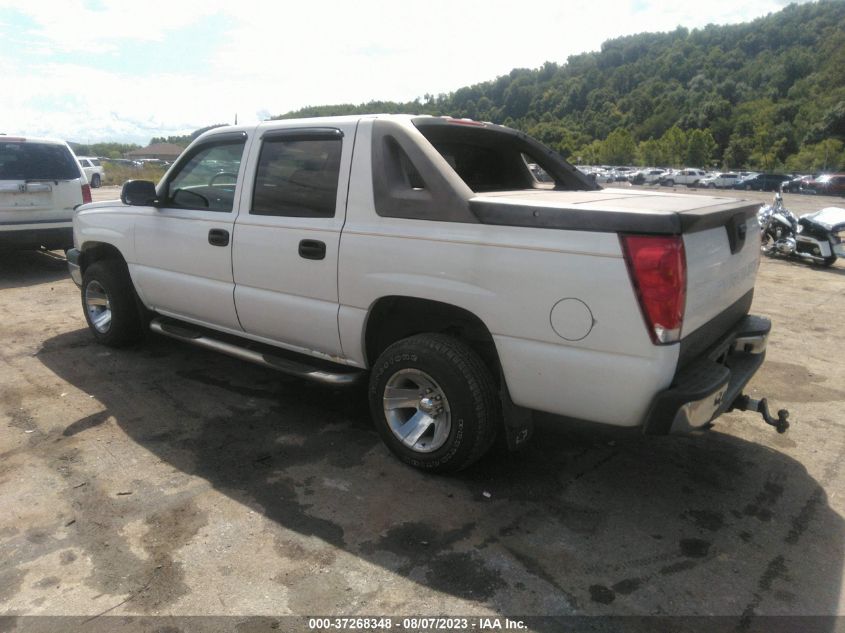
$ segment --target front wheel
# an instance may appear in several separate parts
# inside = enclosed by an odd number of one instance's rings
[[[463,342],[452,337],[438,334],[421,334],[398,341],[386,349],[378,359],[371,373],[369,387],[369,398],[372,416],[381,438],[392,452],[407,464],[430,472],[451,472],[465,468],[480,458],[492,445],[501,419],[501,409],[492,375],[478,355]]]
[[[670,179],[664,181],[664,185],[668,187],[673,187],[675,184],[674,180]]]
[[[128,271],[124,263],[113,260],[96,261],[84,271],[82,283],[82,304],[86,320],[92,333],[99,343],[112,347],[122,347],[138,340],[144,335],[143,320]]]

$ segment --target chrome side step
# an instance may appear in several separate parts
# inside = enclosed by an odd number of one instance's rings
[[[156,317],[150,323],[150,328],[153,332],[191,344],[208,349],[305,379],[338,386],[355,384],[363,374],[361,370],[331,371],[267,352],[251,349],[213,338],[207,334],[186,324],[176,323]]]

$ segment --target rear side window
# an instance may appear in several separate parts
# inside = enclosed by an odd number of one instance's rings
[[[0,180],[73,180],[81,177],[77,164],[67,147],[60,145],[25,142],[9,142],[0,141]]]
[[[338,138],[304,139],[291,140],[282,137],[266,139],[263,144],[256,175],[251,214],[258,215],[323,218],[329,218],[335,215],[342,141]]]
[[[588,190],[600,188],[563,160],[558,154],[522,133],[489,124],[450,120],[434,117],[418,117],[413,120],[414,125],[473,192],[505,191],[527,189]]]
[[[497,191],[532,188],[535,182],[521,153],[514,148],[505,146],[488,147],[460,142],[433,142],[434,146],[470,188],[475,192]]]

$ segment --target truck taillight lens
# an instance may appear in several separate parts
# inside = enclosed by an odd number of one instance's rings
[[[92,195],[90,185],[85,184],[81,186],[82,190],[82,195],[83,203],[92,203]]]
[[[633,284],[653,343],[658,344],[674,343],[680,340],[684,312],[686,289],[686,262],[682,236],[656,236],[622,235],[621,242],[626,264]]]

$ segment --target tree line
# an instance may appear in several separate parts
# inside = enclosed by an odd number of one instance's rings
[[[378,112],[444,115],[501,123],[527,132],[575,163],[714,167],[815,172],[845,168],[845,1],[826,0],[793,6],[747,23],[689,30],[681,27],[667,33],[644,33],[605,41],[599,51],[570,56],[563,64],[548,62],[536,69],[513,69],[509,74],[446,94],[430,95],[405,103],[379,101],[309,107],[275,117],[290,118]]]

